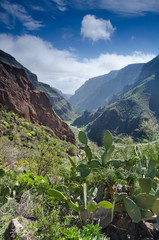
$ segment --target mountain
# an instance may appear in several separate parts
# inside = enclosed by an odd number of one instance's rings
[[[105,107],[105,109],[101,115],[98,118],[88,125],[87,129],[88,131],[88,136],[93,140],[101,144],[103,136],[105,130],[108,129],[114,134],[126,134],[134,136],[135,138],[139,138],[143,137],[143,133],[141,128],[141,124],[143,120],[148,120],[154,117],[159,121],[159,103],[158,99],[159,87],[159,56],[158,56],[146,64],[144,64],[137,80],[131,87],[128,91],[121,95],[120,94],[119,100]]]
[[[113,79],[116,76],[117,72],[118,71],[112,71],[108,74],[106,74],[98,77],[92,78],[88,80],[77,90],[76,90],[74,95],[69,98],[69,101],[72,105],[76,111],[80,113],[86,110],[92,110],[92,106],[90,109],[85,107],[85,103],[86,105],[88,100],[89,101],[90,96],[91,96],[95,93],[98,88],[104,84],[104,82],[108,82],[108,81]],[[93,109],[95,109],[94,107]]]
[[[143,66],[143,64],[131,64],[117,71],[112,71],[109,73],[102,76],[96,77],[88,80],[85,84],[81,86],[69,100],[72,105],[76,111],[81,113],[82,112],[86,110],[91,111],[98,108],[99,107],[103,107],[109,104],[109,103],[113,96],[119,94],[125,86],[132,85],[139,75]]]
[[[8,110],[12,111],[19,114],[21,116],[38,125],[43,125],[48,127],[53,130],[55,136],[63,140],[65,140],[74,144],[76,143],[75,137],[73,133],[66,123],[60,120],[53,110],[50,102],[45,93],[37,90],[34,86],[29,80],[25,71],[21,68],[17,68],[0,61],[0,107],[4,107]]]
[[[56,113],[61,119],[66,121],[74,119],[76,116],[72,109],[71,105],[70,104],[60,93],[60,91],[59,91],[54,88],[53,88],[47,84],[43,83],[38,81],[37,76],[30,71],[18,62],[17,62],[15,58],[8,54],[0,50],[0,60],[3,62],[20,69],[20,68],[24,69],[29,79],[36,88],[40,91],[41,91],[45,92],[49,99],[51,103],[53,108]]]
[[[39,91],[45,92],[51,103],[53,108],[56,113],[61,119],[65,121],[69,121],[75,118],[76,118],[77,115],[74,113],[70,104],[61,94],[59,94],[57,90],[51,87],[50,86],[50,85],[40,82],[37,82],[36,87]]]
[[[74,121],[71,125],[79,127],[81,127],[85,126],[89,123],[93,121],[103,113],[104,109],[100,107],[99,108],[95,110],[90,112],[86,110],[84,112],[81,116],[74,120]]]
[[[70,94],[64,93],[58,89],[54,88],[55,90],[67,100],[74,94]]]

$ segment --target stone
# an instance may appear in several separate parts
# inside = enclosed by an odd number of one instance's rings
[[[4,234],[6,240],[13,240],[17,238],[18,237],[22,240],[36,240],[38,239],[34,236],[34,232],[28,228],[28,225],[30,221],[22,217],[20,217],[12,219],[7,228]]]

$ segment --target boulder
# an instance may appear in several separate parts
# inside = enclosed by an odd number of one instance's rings
[[[4,234],[6,240],[13,240],[19,238],[22,240],[36,240],[38,239],[34,236],[34,232],[28,228],[28,225],[30,221],[22,217],[20,217],[12,219],[7,228]]]

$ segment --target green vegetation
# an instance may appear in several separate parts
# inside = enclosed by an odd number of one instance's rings
[[[153,119],[153,121],[157,127],[157,122],[156,117],[154,113],[158,111],[158,106],[155,105],[153,100],[153,105],[152,107],[150,103],[152,100],[153,93],[152,89],[155,83],[154,74],[152,76],[144,80],[139,84],[121,96],[119,100],[106,107],[102,114],[94,121],[88,125],[87,129],[89,137],[94,141],[98,142],[98,144],[102,144],[102,138],[104,129],[109,129],[112,133],[117,135],[121,134],[125,134],[133,136],[136,140],[143,138],[151,138],[153,130],[154,125],[149,125],[150,129],[148,131],[148,124],[143,124]],[[111,119],[115,119],[112,123]],[[152,110],[153,107],[153,111]]]
[[[139,65],[130,65],[116,72],[116,75],[110,81],[109,77],[113,76],[114,72],[112,72],[104,76],[99,77],[99,86],[96,86],[97,82],[96,79],[91,79],[84,84],[81,88],[76,91],[75,95],[70,98],[75,108],[80,109],[80,107],[83,112],[85,109],[90,110],[94,109],[100,106],[103,106],[102,112],[98,110],[90,112],[86,111],[78,118],[72,124],[79,127],[85,127],[89,138],[99,145],[103,145],[103,138],[105,130],[109,129],[114,136],[124,135],[128,135],[132,137],[137,141],[140,141],[141,139],[154,140],[158,138],[158,134],[153,134],[158,131],[159,111],[158,93],[159,91],[159,76],[158,72],[159,62],[159,55],[148,63]],[[94,104],[94,102],[99,106],[89,107]],[[100,100],[102,98],[101,104],[104,105],[98,105]],[[89,91],[85,92],[89,89]]]
[[[55,165],[59,164],[64,163],[66,158],[67,154],[74,155],[78,152],[75,146],[65,141],[62,141],[54,137],[53,131],[47,127],[43,126],[37,126],[23,118],[17,117],[19,116],[12,112],[8,112],[4,109],[0,109],[0,136],[1,134],[0,143],[0,164],[5,167],[16,164],[25,168],[30,171],[35,171],[39,175],[45,175],[54,170]]]
[[[17,218],[21,224],[26,224],[25,228],[28,234],[33,234],[37,239],[90,240],[107,240],[115,234],[123,239],[128,239],[131,233],[136,240],[148,238],[150,236],[142,233],[141,226],[146,221],[150,221],[155,230],[151,232],[152,238],[157,239],[155,235],[159,228],[158,220],[159,212],[159,163],[158,159],[159,143],[157,139],[151,143],[148,142],[140,144],[136,143],[129,137],[116,138],[114,143],[111,133],[107,130],[104,134],[103,142],[104,146],[99,148],[89,141],[85,133],[81,131],[78,132],[78,142],[79,149],[72,145],[64,141],[54,138],[51,130],[42,126],[37,126],[11,112],[1,109],[0,114],[0,131],[1,135],[0,144],[0,239],[5,239],[4,233],[8,225],[11,220]],[[138,231],[131,232],[130,230],[134,223],[138,227]],[[20,233],[17,233],[17,239],[21,238]]]

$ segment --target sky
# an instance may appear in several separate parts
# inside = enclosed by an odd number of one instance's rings
[[[66,93],[72,94],[88,79],[108,73],[112,70],[117,70],[129,64],[136,63],[147,62],[158,55],[159,23],[159,0],[74,0],[0,0],[0,49],[10,54],[23,65],[38,76],[38,80],[48,84]]]

